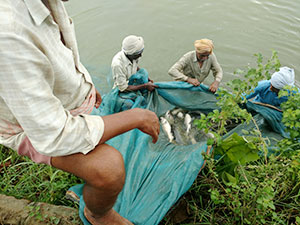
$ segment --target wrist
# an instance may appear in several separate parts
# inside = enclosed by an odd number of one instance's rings
[[[132,112],[135,119],[136,125],[135,123],[135,128],[139,128],[138,129],[142,127],[144,124],[146,118],[145,117],[145,110],[140,108],[135,108],[130,110],[132,111]]]

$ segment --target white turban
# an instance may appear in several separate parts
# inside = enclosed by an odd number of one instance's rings
[[[133,55],[140,52],[144,49],[144,41],[142,37],[139,37],[134,35],[130,35],[125,38],[122,43],[122,48],[123,52],[127,55]]]
[[[271,82],[272,86],[278,89],[282,89],[284,87],[288,85],[290,86],[294,86],[294,82],[295,76],[294,70],[288,67],[281,67],[279,71],[274,73],[271,78]]]

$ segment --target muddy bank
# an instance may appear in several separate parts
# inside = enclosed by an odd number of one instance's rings
[[[80,225],[82,224],[79,218],[77,209],[72,208],[64,206],[57,206],[49,204],[43,203],[37,203],[22,199],[23,200],[19,200],[13,197],[0,194],[0,225],[15,225],[19,224],[28,225],[36,224],[34,225],[47,225],[51,224],[68,225]]]

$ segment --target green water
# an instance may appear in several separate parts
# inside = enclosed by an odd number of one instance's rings
[[[103,90],[107,89],[106,79],[110,66],[112,57],[120,50],[122,41],[125,36],[132,34],[143,36],[145,41],[145,50],[140,65],[148,70],[151,78],[157,81],[168,81],[172,80],[167,73],[168,69],[186,52],[193,49],[194,40],[204,38],[213,39],[215,46],[215,53],[224,71],[224,82],[234,78],[234,70],[238,68],[244,68],[249,64],[255,66],[255,58],[252,54],[260,52],[268,59],[271,55],[273,50],[277,50],[281,64],[295,69],[297,79],[300,80],[300,0],[212,0],[208,1],[200,0],[98,0],[70,0],[66,5],[67,10],[75,22],[77,37],[82,60],[89,68],[92,74],[96,76],[99,83]],[[212,75],[205,83],[209,84],[212,80]]]

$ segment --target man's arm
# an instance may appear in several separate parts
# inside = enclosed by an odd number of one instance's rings
[[[136,91],[142,89],[148,89],[146,90],[152,91],[156,88],[158,87],[158,86],[149,81],[149,82],[144,84],[138,85],[128,85],[128,82],[127,77],[121,66],[117,65],[116,66],[112,66],[112,71],[114,80],[118,88],[121,92],[132,91]]]
[[[210,86],[209,89],[211,92],[215,93],[218,89],[220,82],[215,80]]]
[[[248,100],[253,98],[257,96],[259,93],[261,89],[261,87],[260,82],[257,86],[257,87],[254,88],[253,92],[246,96],[247,101]]]
[[[185,54],[184,56],[181,57],[179,61],[178,61],[169,69],[168,74],[174,78],[174,80],[179,81],[187,81],[189,77],[184,74],[183,75],[183,70],[188,63],[188,59]]]
[[[100,105],[102,101],[102,99],[101,95],[95,87],[96,91],[96,98],[95,107],[98,108],[99,108]]]
[[[137,109],[126,110],[126,111],[102,117],[103,121],[104,121],[105,127],[103,135],[99,143],[100,144],[104,143],[108,140],[120,134],[124,133],[128,131],[136,128],[149,135],[153,138],[153,143],[156,143],[160,131],[160,127],[159,123],[158,118],[154,112],[145,109],[135,108]]]
[[[125,91],[127,89],[128,85],[128,79],[126,75],[127,71],[122,71],[125,69],[118,65],[113,65],[112,63],[112,74],[114,81],[115,84],[121,92]]]
[[[147,89],[148,91],[152,91],[156,88],[158,87],[158,86],[149,81],[149,82],[144,84],[138,85],[128,85],[128,87],[124,90],[127,91],[136,91],[142,89]]]
[[[211,70],[212,68],[213,75],[215,79],[213,83],[211,84],[209,88],[211,92],[216,92],[222,79],[223,75],[223,71],[220,65],[217,60],[217,59],[213,52],[210,57],[212,61],[212,65]]]

